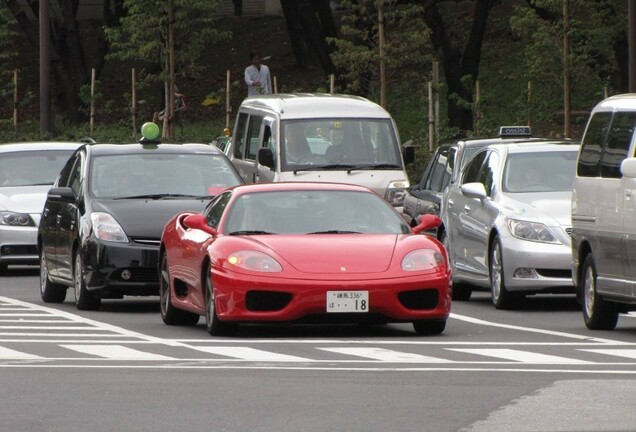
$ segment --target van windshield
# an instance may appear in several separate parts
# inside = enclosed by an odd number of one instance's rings
[[[281,122],[281,153],[282,171],[290,171],[308,169],[347,169],[353,168],[366,169],[403,169],[398,146],[390,119],[354,119],[332,118],[330,119],[312,119],[290,120]]]

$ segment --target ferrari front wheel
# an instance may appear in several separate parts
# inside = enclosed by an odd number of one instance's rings
[[[440,334],[444,331],[446,324],[446,320],[421,320],[413,322],[413,326],[415,331],[418,335],[433,335]]]
[[[205,271],[206,303],[206,311],[205,315],[206,319],[206,328],[208,333],[213,336],[233,336],[238,330],[238,323],[224,322],[219,319],[216,310],[216,306],[213,286],[210,272],[210,268],[209,264]]]
[[[183,326],[193,326],[197,324],[199,320],[199,315],[176,308],[171,304],[170,276],[167,258],[167,254],[164,253],[161,257],[159,289],[160,297],[160,307],[161,317],[164,323],[168,325]]]

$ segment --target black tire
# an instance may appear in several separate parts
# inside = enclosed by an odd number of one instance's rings
[[[421,320],[413,322],[413,326],[415,331],[418,335],[434,335],[441,334],[445,329],[446,324],[446,320]]]
[[[167,255],[164,253],[161,257],[160,266],[159,283],[160,305],[161,317],[164,323],[168,325],[181,326],[193,326],[197,324],[199,320],[199,315],[176,308],[171,304],[170,276]]]
[[[452,289],[452,300],[457,301],[468,301],[472,294],[473,289],[470,285],[459,283],[454,283]],[[444,246],[446,250],[450,260],[450,253],[448,241],[447,231],[443,230],[440,236],[440,241]]]
[[[224,322],[219,319],[216,313],[213,284],[210,275],[210,266],[208,265],[205,274],[205,288],[206,310],[205,319],[206,317],[206,329],[209,334],[213,336],[233,336],[238,330],[238,324],[233,322]]]
[[[2,275],[6,275],[6,274],[8,270],[8,264],[4,263],[1,263],[0,266],[0,276]]]
[[[83,270],[83,262],[79,248],[75,253],[73,271],[73,278],[75,298],[75,303],[78,310],[99,310],[101,303],[101,298],[87,290]]]
[[[66,297],[67,287],[62,285],[51,282],[49,278],[48,267],[44,254],[42,254],[40,258],[40,292],[42,300],[47,303],[63,303]]]
[[[517,309],[522,306],[525,296],[522,294],[509,292],[505,285],[501,242],[498,234],[493,241],[490,249],[489,260],[491,295],[492,302],[496,309]]]
[[[582,309],[584,321],[588,329],[593,330],[612,330],[616,327],[618,319],[618,309],[615,304],[606,300],[598,294],[596,288],[597,274],[593,257],[591,253],[586,256],[583,262],[581,277],[579,279],[579,288],[582,299]]]

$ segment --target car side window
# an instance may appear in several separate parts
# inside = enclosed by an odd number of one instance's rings
[[[418,182],[419,189],[425,189],[425,187],[427,183],[436,161],[437,157],[439,153],[439,149],[433,155],[429,161],[424,171],[421,179],[419,183]]]
[[[484,163],[482,164],[482,168],[479,174],[479,182],[483,184],[486,190],[488,196],[492,197],[493,192],[496,178],[498,172],[499,156],[496,151],[491,151],[488,156]]]
[[[475,182],[479,182],[479,176],[482,165],[488,153],[487,151],[483,151],[474,156],[472,160],[469,162],[464,171],[462,182],[462,184],[470,183]]]
[[[240,113],[238,119],[236,129],[234,133],[234,139],[233,154],[235,158],[239,159],[243,159],[244,139],[245,139],[248,115],[247,113]]]
[[[432,172],[425,189],[435,191],[441,191],[444,175],[446,169],[447,159],[447,155],[448,153],[447,150],[441,152],[438,156],[433,167]]]
[[[609,126],[612,114],[608,112],[601,112],[594,114],[591,118],[583,139],[577,169],[577,175],[580,177],[596,177],[600,175],[602,150]]]
[[[75,196],[78,197],[81,191],[82,177],[82,171],[83,159],[79,154],[71,170],[70,175],[68,181],[68,185],[72,190]]]
[[[245,158],[251,160],[255,160],[256,156],[259,146],[259,138],[261,126],[263,120],[263,116],[256,116],[252,115],[249,120],[248,137],[248,141],[247,153]]]
[[[218,229],[218,225],[225,209],[232,195],[231,192],[225,192],[220,195],[212,201],[204,211],[204,216],[206,217],[208,226]]]
[[[611,178],[621,178],[620,166],[622,162],[627,156],[632,139],[634,128],[636,121],[636,112],[617,112],[613,117],[610,129],[608,133],[606,145],[603,153],[601,167],[601,176]]]
[[[442,184],[440,191],[443,191],[447,187],[450,182],[455,164],[456,148],[450,148],[448,152],[447,158],[447,162],[444,173],[443,177]]]
[[[61,171],[55,185],[58,187],[68,187],[68,181],[72,172],[74,165],[79,158],[79,153],[75,153],[72,157],[70,157]]]

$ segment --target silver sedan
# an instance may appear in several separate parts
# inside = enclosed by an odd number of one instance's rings
[[[83,144],[74,143],[37,142],[39,143],[6,144],[0,145],[0,272],[4,272],[9,264],[37,264],[39,260],[37,248],[37,231],[46,196],[54,181],[72,153]]]
[[[533,143],[490,146],[478,152],[462,172],[461,180],[449,187],[442,214],[447,230],[447,238],[443,239],[449,250],[453,273],[453,284],[464,289],[473,286],[491,289],[493,305],[499,309],[520,307],[525,294],[541,292],[560,292],[575,293],[571,278],[571,245],[569,235],[571,231],[571,194],[579,145],[561,143]]]

